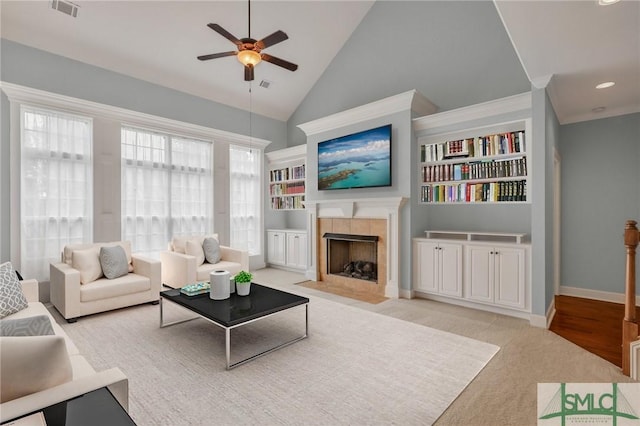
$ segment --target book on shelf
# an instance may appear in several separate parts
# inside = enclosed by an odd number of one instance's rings
[[[489,182],[469,183],[463,182],[459,183],[426,185],[422,187],[421,194],[421,198],[422,202],[433,203],[438,203],[445,202],[449,203],[460,202],[474,203],[481,202],[503,202],[526,201],[526,180],[518,180],[516,181],[507,181]]]
[[[274,210],[287,210],[304,209],[305,195],[290,195],[290,196],[286,196],[272,197],[271,202],[271,208]]]
[[[514,132],[499,133],[471,138],[426,144],[420,145],[420,156],[421,162],[433,162],[460,157],[479,158],[483,157],[501,155],[518,153],[522,153],[526,151],[524,130]]]
[[[467,180],[526,176],[526,157],[516,157],[518,158],[498,159],[485,160],[462,163],[441,164],[427,165],[422,167],[422,180],[424,183],[446,181],[456,181]]]

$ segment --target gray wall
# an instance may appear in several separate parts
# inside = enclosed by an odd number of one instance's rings
[[[415,140],[410,122],[410,110],[400,117],[392,117],[394,132],[394,149],[402,149],[401,153],[394,152],[394,188],[322,193],[315,191],[315,145],[318,141],[360,130],[364,127],[385,124],[383,120],[360,124],[355,128],[338,129],[334,135],[323,134],[308,141],[296,125],[414,89],[418,90],[441,110],[448,110],[529,91],[531,87],[491,1],[447,2],[377,1],[288,121],[288,144],[292,146],[309,142],[307,172],[307,195],[308,199],[361,197],[410,196],[417,194],[417,149],[411,141]],[[420,235],[427,226],[446,228],[450,220],[455,220],[456,228],[477,229],[477,212],[473,207],[447,211],[419,205],[415,196],[402,211],[401,286],[408,290],[411,280],[411,238]],[[529,232],[529,207],[513,206],[521,213],[508,215],[509,230]],[[487,217],[487,227],[494,229],[503,222],[491,207],[482,211]],[[289,216],[287,224],[297,228],[298,217]]]
[[[629,219],[640,221],[640,113],[560,126],[559,150],[562,160],[562,217],[561,284],[565,286],[619,293],[624,293],[625,267],[625,250],[623,239],[625,222]],[[635,267],[640,269],[640,261]]]
[[[143,81],[6,40],[1,39],[2,59],[0,71],[3,81],[73,97],[180,121],[245,135],[249,135],[247,112]],[[0,229],[2,238],[0,260],[10,260],[10,211],[9,174],[10,170],[9,155],[9,111],[7,99],[3,93],[2,98],[1,165],[0,204]],[[268,150],[286,147],[286,123],[254,114],[252,129],[252,136],[273,141]],[[116,240],[120,238],[117,226],[101,226],[96,217],[96,240]],[[229,210],[219,202],[229,202],[219,194],[228,194],[226,179],[219,179],[214,190],[216,212]],[[98,202],[108,193],[115,200],[119,200],[119,191],[106,191],[105,186],[110,182],[96,179],[94,183],[94,199]],[[114,133],[112,123],[106,123],[112,137],[101,139],[103,144],[119,144],[118,130]],[[216,148],[216,164],[226,166],[228,158]],[[100,152],[112,152],[114,147],[99,146]],[[270,227],[269,218],[265,218],[265,224]],[[104,236],[104,229],[111,230]]]
[[[529,91],[530,85],[495,9],[492,1],[377,1],[298,108],[288,122],[288,144],[294,146],[305,142],[305,135],[296,125],[414,89],[418,90],[443,111]]]

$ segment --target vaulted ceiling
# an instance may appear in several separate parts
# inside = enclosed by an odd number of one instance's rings
[[[257,40],[281,29],[290,38],[268,48],[265,52],[300,65],[298,71],[292,72],[268,63],[257,64],[254,81],[250,84],[244,81],[242,65],[232,56],[203,62],[195,58],[200,55],[233,50],[235,45],[206,26],[216,22],[238,38],[247,37],[247,1],[75,1],[79,7],[77,17],[73,18],[53,9],[50,1],[5,1],[0,2],[1,34],[3,38],[228,105],[284,121],[290,117],[372,7],[373,1],[280,1],[258,0],[251,3],[251,36]],[[566,123],[640,111],[640,2],[628,0],[607,6],[599,6],[597,0],[581,1],[498,1],[494,3],[526,73],[534,84],[543,86],[549,81],[549,93],[560,122]],[[595,90],[595,84],[613,80],[617,85],[607,89]],[[260,85],[262,80],[270,84],[267,89]],[[397,57],[398,64],[402,67],[402,57]]]

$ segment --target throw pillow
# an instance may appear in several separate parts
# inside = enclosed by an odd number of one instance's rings
[[[99,247],[92,247],[92,248],[81,250],[74,250],[72,254],[72,267],[80,272],[80,280],[81,284],[86,284],[94,281],[102,277],[103,273],[100,265],[99,256]]]
[[[126,253],[122,246],[116,245],[118,246],[101,247],[99,257],[100,263],[104,276],[108,279],[112,279],[127,275],[129,271]]]
[[[213,264],[218,263],[221,259],[220,247],[219,243],[217,239],[208,237],[204,239],[203,244],[203,249],[205,257],[207,262]]]
[[[28,307],[28,302],[22,290],[22,288],[16,276],[13,268],[10,262],[5,262],[0,267],[0,319],[22,310]]]
[[[196,265],[199,266],[203,264],[205,258],[203,248],[197,241],[187,240],[185,246],[185,254],[193,256],[196,258]]]
[[[52,335],[54,334],[50,319],[45,315],[39,315],[35,316],[15,319],[8,319],[0,320],[0,336],[29,336]]]
[[[2,358],[0,365],[0,402],[4,402],[28,395],[71,381],[73,377],[73,372],[69,355],[66,346],[65,337],[58,335],[49,335],[47,336],[36,336],[0,337]]]

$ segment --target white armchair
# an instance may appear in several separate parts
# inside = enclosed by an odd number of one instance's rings
[[[187,284],[199,281],[208,281],[210,272],[217,270],[225,270],[234,275],[242,270],[249,271],[249,257],[248,252],[220,245],[220,262],[210,264],[198,250],[202,251],[202,246],[205,238],[210,237],[218,239],[218,234],[207,236],[181,237],[174,237],[168,246],[168,251],[161,252],[160,257],[162,265],[162,284],[168,287],[179,288]],[[195,248],[195,252],[189,248]]]
[[[150,302],[158,303],[161,286],[161,262],[131,253],[131,245],[129,241],[119,241],[117,242],[67,245],[62,252],[62,262],[50,265],[50,295],[52,303],[68,322],[74,322],[77,317]],[[110,247],[119,245],[123,247],[126,254],[129,272],[122,276],[111,279],[103,277],[98,255],[101,247]],[[87,277],[97,277],[91,279],[87,282]]]

